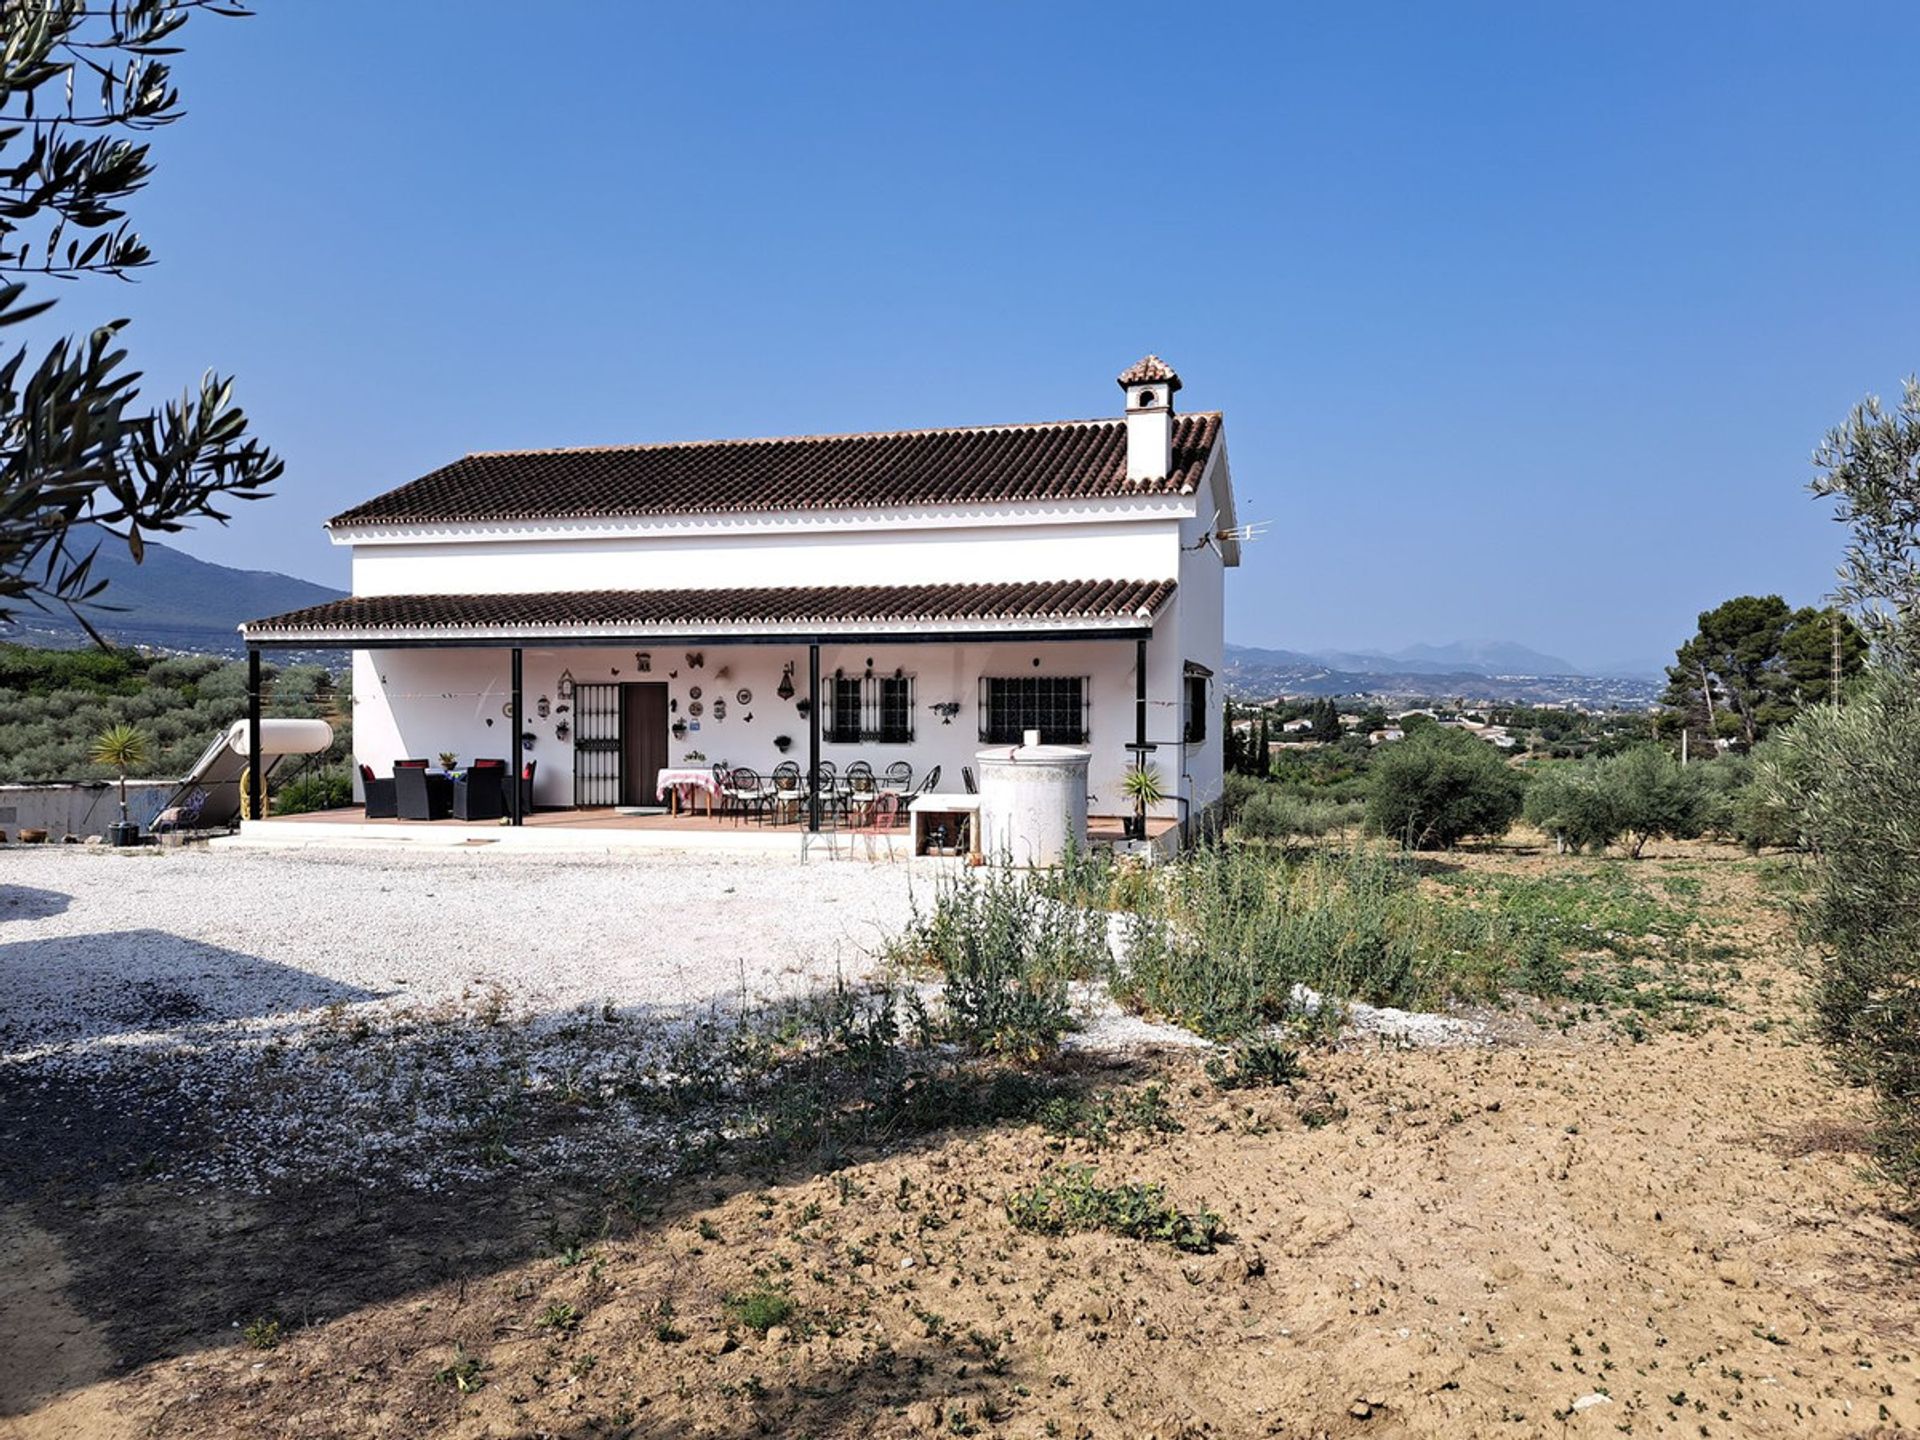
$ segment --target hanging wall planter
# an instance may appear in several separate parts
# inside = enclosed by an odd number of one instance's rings
[[[562,719],[555,727],[555,739],[565,744],[570,740],[571,730],[569,722]]]
[[[777,751],[783,754],[789,750],[793,742],[791,737],[783,734],[775,737],[774,744]]]
[[[537,698],[535,707],[537,715],[543,719],[549,716],[551,708],[548,697],[543,694]]]
[[[670,729],[674,740],[684,740],[688,732],[687,722],[683,719],[675,719],[672,723]]]

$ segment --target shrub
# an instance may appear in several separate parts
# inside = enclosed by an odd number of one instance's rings
[[[286,783],[274,793],[273,808],[282,815],[296,814],[344,807],[352,803],[352,781],[345,771],[309,771]]]
[[[1412,849],[1449,848],[1468,836],[1496,837],[1505,833],[1521,812],[1526,779],[1508,766],[1494,748],[1462,730],[1429,726],[1386,749],[1372,764],[1367,803],[1368,820],[1383,834]]]
[[[1131,1238],[1163,1241],[1191,1253],[1210,1253],[1226,1235],[1224,1220],[1212,1211],[1184,1212],[1171,1203],[1159,1185],[1137,1182],[1110,1187],[1099,1184],[1091,1167],[1069,1166],[1024,1190],[1013,1193],[1006,1202],[1007,1216],[1017,1228],[1055,1235],[1088,1230],[1103,1230]]]
[[[1107,965],[1106,917],[1054,901],[1016,873],[996,868],[966,871],[939,889],[931,916],[910,926],[907,941],[911,956],[945,972],[946,1025],[952,1037],[983,1051],[1035,1057],[1052,1050],[1071,1023],[1068,981],[1102,972]]]
[[[785,1324],[794,1315],[795,1307],[790,1297],[776,1290],[762,1287],[732,1295],[723,1301],[726,1312],[742,1326],[763,1335],[774,1326]]]
[[[1801,911],[1808,933],[1822,948],[1815,970],[1814,1004],[1818,1029],[1850,1079],[1873,1087],[1879,1098],[1878,1154],[1888,1175],[1920,1192],[1920,969],[1914,958],[1920,954],[1920,681],[1902,673],[1881,672],[1870,686],[1841,709],[1806,709],[1760,762],[1761,780],[1778,811],[1791,815],[1812,856],[1813,883]]]
[[[1325,996],[1392,1004],[1415,1004],[1459,988],[1485,988],[1465,975],[1464,953],[1483,951],[1483,920],[1418,891],[1418,874],[1405,862],[1374,850],[1341,855],[1317,850],[1300,859],[1250,846],[1203,850],[1162,871],[1164,893],[1156,907],[1129,917],[1124,951],[1112,982],[1119,996],[1204,1034],[1231,1037],[1302,1013],[1301,986]]]
[[[1242,1042],[1223,1054],[1215,1054],[1206,1061],[1206,1073],[1223,1090],[1289,1085],[1303,1075],[1297,1050],[1270,1038],[1258,1038]]]
[[[1359,823],[1364,816],[1364,807],[1360,804],[1303,798],[1270,786],[1253,796],[1240,810],[1234,833],[1242,838],[1276,840],[1315,839]]]

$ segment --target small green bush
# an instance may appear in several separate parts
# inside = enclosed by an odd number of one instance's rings
[[[1206,1063],[1207,1074],[1219,1088],[1226,1090],[1289,1085],[1303,1075],[1297,1050],[1269,1038],[1256,1038],[1239,1043],[1223,1054],[1212,1055]]]
[[[1269,785],[1249,799],[1240,809],[1234,833],[1241,838],[1283,841],[1301,839],[1318,839],[1332,832],[1358,825],[1364,817],[1364,806],[1357,802],[1339,802],[1302,797]]]
[[[1100,974],[1108,964],[1104,916],[1060,903],[1014,872],[993,868],[966,871],[939,889],[931,916],[910,926],[907,953],[943,971],[947,1033],[976,1050],[1034,1058],[1052,1051],[1072,1022],[1067,992],[1070,980]]]
[[[1017,1228],[1053,1235],[1094,1229],[1137,1239],[1162,1241],[1189,1253],[1210,1253],[1226,1235],[1224,1220],[1212,1211],[1184,1212],[1170,1202],[1159,1185],[1137,1182],[1110,1187],[1099,1184],[1091,1167],[1069,1166],[1025,1189],[1012,1194],[1006,1202],[1006,1213]]]
[[[272,808],[277,813],[286,815],[341,808],[352,804],[352,781],[346,772],[337,770],[324,771],[310,771],[295,778],[279,788],[272,797]]]
[[[795,1313],[795,1304],[788,1295],[764,1286],[753,1290],[730,1295],[722,1303],[729,1316],[744,1327],[762,1335],[774,1326],[786,1324]]]

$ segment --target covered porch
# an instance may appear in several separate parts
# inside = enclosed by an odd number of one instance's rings
[[[792,845],[796,830],[817,835],[874,828],[871,807],[848,808],[849,773],[862,769],[901,797],[968,794],[978,752],[1039,728],[1049,742],[1084,745],[1094,757],[1088,776],[1090,840],[1118,842],[1130,809],[1121,784],[1139,755],[1158,762],[1171,799],[1149,817],[1149,839],[1180,829],[1182,662],[1172,646],[1152,646],[1154,618],[1173,590],[1172,582],[1087,581],[1006,585],[357,597],[243,626],[255,673],[263,649],[353,648],[355,760],[379,781],[401,760],[450,758],[455,772],[491,756],[530,782],[506,786],[486,843],[504,828],[651,843]],[[351,810],[250,821],[263,837],[419,834],[476,828],[433,812],[408,819]],[[726,778],[741,771],[765,792],[782,783],[787,799],[743,811]],[[251,688],[249,726],[262,718],[258,683]]]

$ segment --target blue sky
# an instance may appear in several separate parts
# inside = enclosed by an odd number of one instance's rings
[[[161,262],[134,287],[74,286],[56,313],[68,327],[129,313],[135,357],[160,387],[221,367],[289,468],[280,496],[182,544],[203,557],[345,584],[345,562],[319,529],[327,514],[470,450],[1059,418],[1117,413],[1116,372],[1149,349],[1181,369],[1189,407],[1224,409],[1243,516],[1273,522],[1229,586],[1229,637],[1266,646],[1360,648],[1498,635],[1594,665],[1667,655],[1700,609],[1747,590],[1813,602],[1828,586],[1841,535],[1803,490],[1811,447],[1854,401],[1920,367],[1920,190],[1911,183],[1920,9],[1772,4],[711,6],[269,0],[258,19],[194,22],[179,69],[190,118],[157,138],[158,177],[135,214]]]

